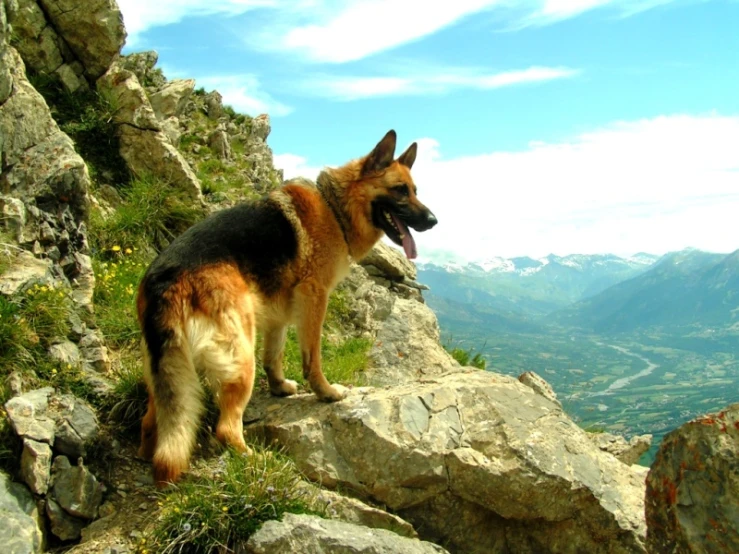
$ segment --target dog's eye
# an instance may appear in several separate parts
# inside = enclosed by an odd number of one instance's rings
[[[409,190],[407,185],[406,184],[402,184],[393,187],[393,190],[405,196],[409,196]]]

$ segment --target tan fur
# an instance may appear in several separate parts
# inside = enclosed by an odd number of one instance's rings
[[[264,334],[264,364],[272,394],[282,396],[294,394],[298,389],[295,383],[285,379],[282,367],[283,351],[287,324],[296,324],[303,362],[303,375],[318,398],[325,401],[339,401],[343,394],[327,381],[321,369],[320,338],[330,292],[348,272],[352,260],[360,260],[384,234],[372,224],[371,204],[373,200],[401,182],[408,184],[412,191],[407,200],[425,209],[417,200],[409,168],[395,160],[384,171],[362,176],[365,157],[351,162],[344,167],[326,170],[318,179],[328,180],[349,223],[345,232],[334,211],[316,187],[299,180],[289,182],[271,194],[294,229],[297,240],[297,257],[281,272],[279,290],[268,297],[261,296],[252,277],[226,262],[204,266],[183,275],[164,294],[168,306],[164,323],[175,332],[165,343],[157,373],[152,372],[147,346],[143,338],[144,374],[149,392],[148,410],[142,422],[140,455],[152,459],[157,487],[176,481],[187,468],[202,411],[202,391],[200,376],[214,393],[220,412],[215,434],[220,441],[242,451],[249,450],[244,442],[242,417],[251,395],[254,382],[254,349],[256,328]],[[142,324],[148,300],[140,286],[137,307]]]

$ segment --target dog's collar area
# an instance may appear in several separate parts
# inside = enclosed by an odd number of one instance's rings
[[[344,238],[351,255],[351,249],[348,235],[348,231],[350,223],[347,219],[345,213],[341,210],[339,200],[333,187],[324,185],[326,184],[321,182],[320,175],[316,185],[318,190],[322,197],[333,213],[336,220],[342,232]]]

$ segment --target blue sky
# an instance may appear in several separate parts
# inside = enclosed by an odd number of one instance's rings
[[[460,0],[434,3],[415,0],[220,0],[119,0],[129,34],[125,52],[153,49],[159,52],[159,63],[168,78],[195,78],[201,87],[218,89],[239,112],[271,114],[273,132],[268,140],[287,176],[314,176],[322,165],[337,165],[368,152],[390,127],[399,133],[399,149],[416,140],[421,148],[413,174],[421,197],[436,213],[441,224],[417,238],[420,257],[438,260],[477,260],[499,256],[610,252],[626,255],[640,251],[660,253],[691,246],[716,251],[739,249],[739,59],[739,3],[735,0],[492,0]]]

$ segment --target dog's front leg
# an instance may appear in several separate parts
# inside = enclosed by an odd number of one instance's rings
[[[321,334],[328,301],[328,291],[314,282],[304,282],[296,288],[296,296],[298,336],[302,358],[303,376],[309,383],[313,391],[321,401],[331,402],[341,400],[345,395],[328,382],[323,374],[321,367]]]

